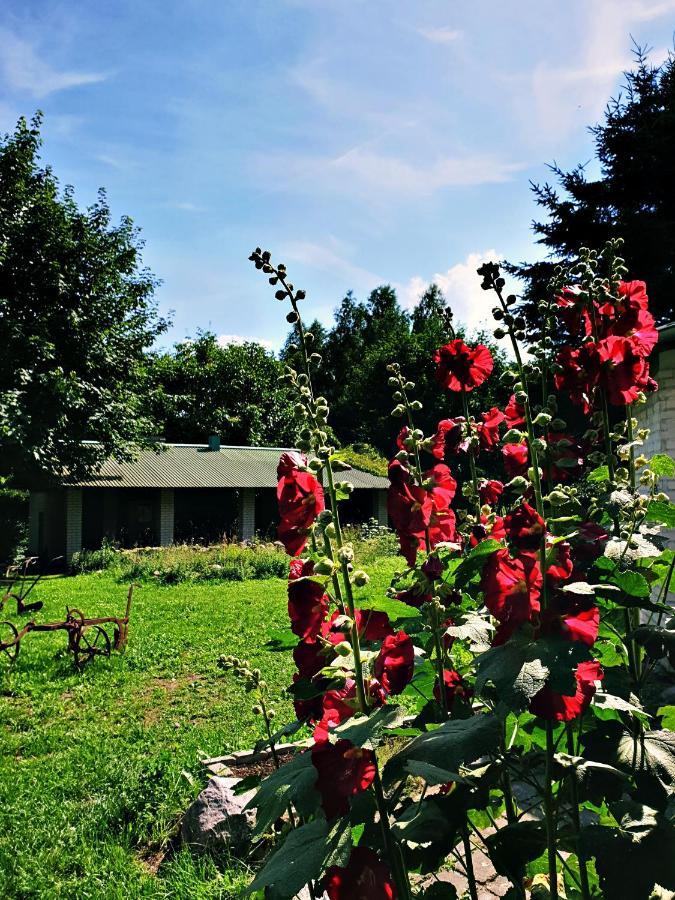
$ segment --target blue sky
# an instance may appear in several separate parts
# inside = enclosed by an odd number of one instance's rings
[[[278,346],[287,330],[281,308],[246,258],[257,243],[287,263],[295,284],[307,289],[312,311],[326,321],[348,288],[363,298],[377,283],[391,282],[408,308],[432,278],[442,285],[459,318],[476,327],[486,320],[488,299],[480,290],[474,268],[486,257],[532,258],[530,223],[535,212],[527,181],[547,178],[546,162],[570,166],[593,157],[587,125],[597,121],[631,59],[631,37],[654,48],[653,59],[661,59],[673,42],[675,0],[521,0],[517,2],[428,0],[117,0],[113,3],[35,0],[5,0],[0,9],[0,130],[11,130],[18,116],[44,110],[44,155],[63,183],[73,183],[81,206],[93,202],[98,186],[106,186],[114,215],[131,214],[147,240],[144,261],[164,281],[157,294],[162,311],[174,310],[173,340],[209,326],[220,335],[251,337]]]

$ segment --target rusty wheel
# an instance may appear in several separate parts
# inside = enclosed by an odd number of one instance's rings
[[[75,664],[78,669],[84,668],[94,657],[99,655],[109,657],[111,653],[111,643],[109,635],[103,627],[99,625],[93,625],[81,630],[74,643],[73,650]]]
[[[20,647],[20,642],[18,638],[19,632],[15,625],[9,621],[2,621],[0,624],[0,652],[2,652],[8,657],[11,662],[15,661],[18,655]]]
[[[80,628],[82,628],[84,624],[84,615],[79,609],[75,608],[66,607],[66,620],[75,624]]]

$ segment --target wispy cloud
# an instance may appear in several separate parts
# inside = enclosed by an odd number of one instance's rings
[[[0,28],[0,41],[2,45],[2,53],[0,57],[0,69],[6,88],[16,91],[26,93],[37,99],[41,99],[55,92],[85,85],[101,82],[108,77],[105,73],[68,70],[59,70],[49,64],[34,44],[24,40],[5,28]]]
[[[164,204],[168,207],[182,211],[194,213],[206,212],[206,208],[204,207],[189,201],[180,201],[178,202],[171,202]]]
[[[501,183],[512,180],[513,176],[525,167],[524,163],[509,162],[492,155],[478,154],[437,158],[431,161],[419,160],[413,161],[397,156],[378,152],[362,144],[334,158],[281,154],[260,156],[254,165],[261,175],[270,179],[270,185],[276,189],[310,190],[314,195],[320,189],[371,200],[381,203],[402,198],[429,196],[445,188]]]
[[[292,241],[284,243],[280,248],[280,254],[283,258],[311,269],[330,274],[342,281],[345,290],[351,288],[363,291],[370,290],[385,280],[375,273],[356,264],[349,259],[350,248],[334,238],[329,237],[322,243],[307,241]]]
[[[462,31],[458,29],[454,29],[450,27],[437,27],[435,28],[423,28],[417,29],[417,33],[430,42],[440,44],[449,44],[454,42],[462,36]]]

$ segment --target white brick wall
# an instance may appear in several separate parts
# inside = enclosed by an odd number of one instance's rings
[[[373,492],[373,517],[376,518],[380,525],[388,525],[387,499],[387,491],[384,489],[375,489]]]
[[[169,546],[173,543],[174,537],[174,489],[161,489],[160,497],[159,536],[159,542],[161,546]]]
[[[240,540],[249,540],[254,537],[255,531],[255,490],[245,488],[240,490],[239,505]]]
[[[658,453],[666,453],[675,459],[675,347],[661,353],[659,359],[659,369],[657,375],[660,390],[648,396],[646,405],[637,408],[637,417],[641,426],[650,429],[650,435],[645,444],[644,453],[648,457]],[[662,483],[664,489],[675,499],[675,479],[664,479]]]
[[[70,562],[74,553],[79,552],[82,548],[82,490],[79,488],[67,488],[65,499],[66,537],[66,561]]]

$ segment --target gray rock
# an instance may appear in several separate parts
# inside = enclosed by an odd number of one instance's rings
[[[185,812],[181,825],[181,837],[183,842],[195,848],[208,849],[225,846],[236,855],[242,854],[247,849],[255,823],[255,811],[243,809],[255,793],[254,789],[236,796],[233,789],[240,779],[235,778],[214,776]]]

